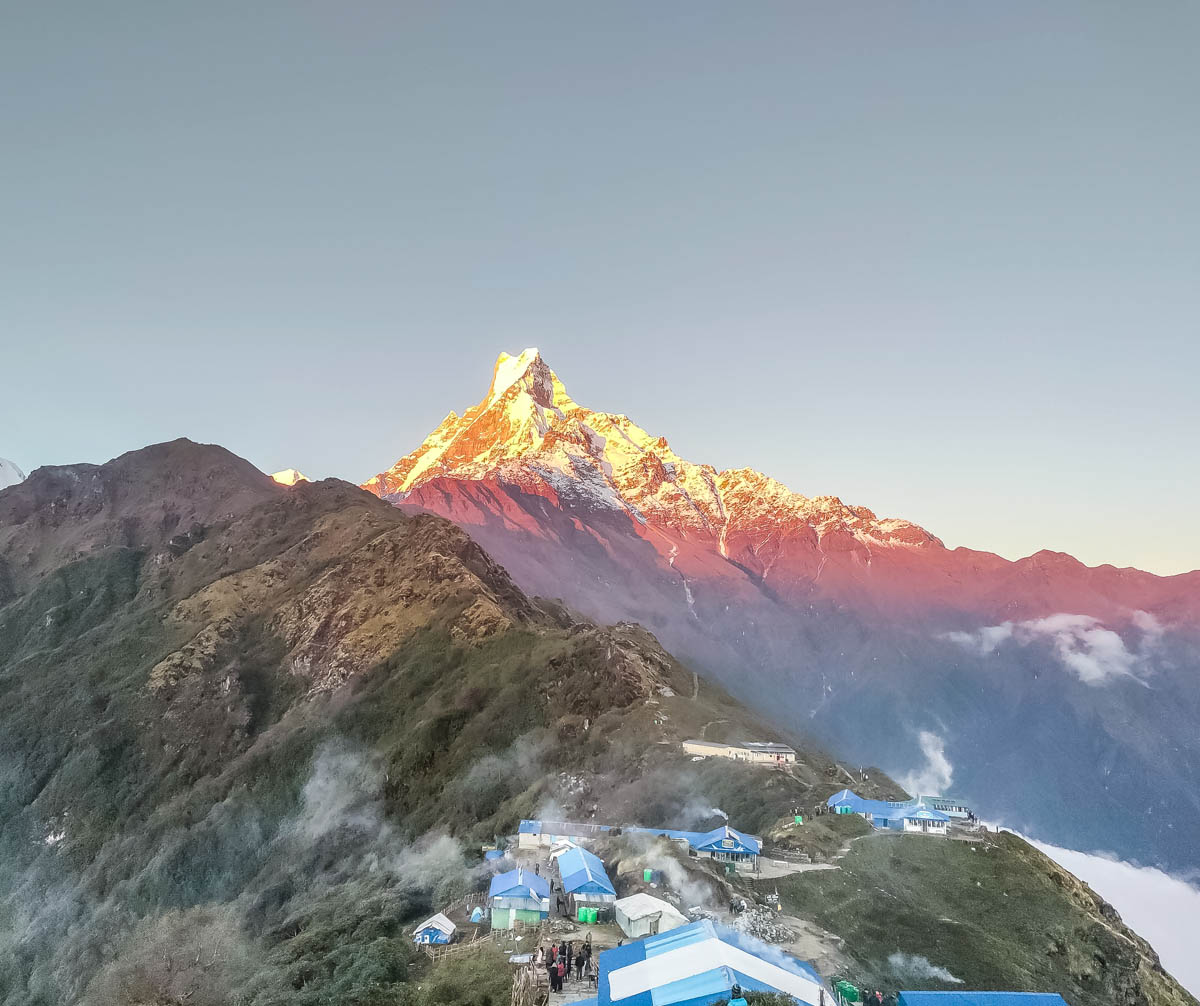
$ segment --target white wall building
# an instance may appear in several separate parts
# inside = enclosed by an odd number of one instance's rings
[[[708,757],[719,757],[759,764],[789,764],[796,762],[796,751],[787,745],[773,742],[751,741],[729,742],[720,742],[693,739],[682,742],[684,751],[695,756]]]
[[[659,933],[664,933],[688,924],[688,920],[676,909],[668,903],[645,893],[638,893],[615,902],[615,915],[617,923],[626,936],[635,939]]]

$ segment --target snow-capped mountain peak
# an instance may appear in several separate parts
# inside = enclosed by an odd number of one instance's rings
[[[271,474],[270,476],[275,482],[285,486],[293,486],[300,482],[310,481],[304,474],[293,468],[289,468]]]
[[[25,475],[14,463],[3,458],[0,458],[0,490],[24,481]]]
[[[937,540],[905,521],[878,521],[868,509],[849,507],[832,497],[807,498],[749,468],[719,472],[710,465],[691,463],[675,454],[664,437],[652,435],[622,414],[592,411],[577,404],[535,348],[513,356],[502,352],[496,363],[487,397],[460,417],[452,411],[419,448],[364,484],[366,489],[397,503],[436,479],[472,483],[490,479],[553,499],[560,506],[625,511],[637,521],[675,533],[711,535],[726,559],[730,533],[747,522],[810,526],[818,539],[841,531],[861,541],[921,544]]]

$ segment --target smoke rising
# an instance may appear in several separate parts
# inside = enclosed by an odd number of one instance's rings
[[[355,745],[337,739],[314,752],[307,775],[274,818],[264,810],[260,795],[239,787],[195,821],[147,831],[129,830],[106,842],[82,871],[73,870],[66,853],[71,839],[48,847],[35,827],[25,845],[37,855],[18,872],[0,872],[0,1000],[6,1006],[77,1002],[98,1006],[102,1003],[186,1001],[200,1006],[274,1000],[291,983],[286,946],[292,938],[356,947],[354,959],[338,966],[349,979],[361,969],[362,980],[395,968],[402,923],[482,883],[482,864],[469,864],[457,842],[438,832],[409,842],[383,812],[384,773],[377,759]],[[10,871],[11,847],[1,865]]]
[[[902,981],[910,981],[933,980],[951,984],[963,984],[962,980],[943,967],[934,965],[924,956],[897,952],[889,955],[887,962],[892,974]]]
[[[922,730],[919,734],[918,741],[925,760],[924,766],[903,776],[900,781],[906,790],[915,796],[922,794],[940,795],[947,792],[951,784],[953,776],[953,768],[945,753],[945,740],[935,732]]]

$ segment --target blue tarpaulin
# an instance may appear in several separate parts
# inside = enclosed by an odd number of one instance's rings
[[[707,920],[701,921],[600,953],[597,1006],[708,1006],[727,997],[735,984],[747,990],[780,993],[791,996],[801,1006],[817,1006],[823,985],[813,969],[773,948]]]
[[[898,1006],[1069,1006],[1058,993],[1001,992],[993,991],[905,991],[899,993]]]

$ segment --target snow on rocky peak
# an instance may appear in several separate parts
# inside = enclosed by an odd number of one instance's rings
[[[710,465],[697,465],[674,454],[664,437],[655,437],[623,415],[592,411],[576,404],[537,350],[530,348],[515,356],[503,353],[497,359],[487,397],[460,417],[452,411],[419,447],[362,487],[392,502],[401,502],[415,489],[437,478],[471,482],[490,478],[533,492],[552,495],[563,505],[625,510],[640,522],[682,533],[699,530],[714,535],[723,556],[727,534],[773,525],[809,525],[820,539],[835,532],[847,533],[865,543],[923,544],[937,539],[905,521],[880,521],[867,509],[847,506],[835,497],[806,498],[751,468],[719,472]]]
[[[285,486],[293,486],[302,481],[310,481],[304,474],[293,468],[289,468],[271,474],[271,478],[276,482]]]
[[[25,475],[14,463],[3,458],[0,458],[0,490],[24,481]]]

